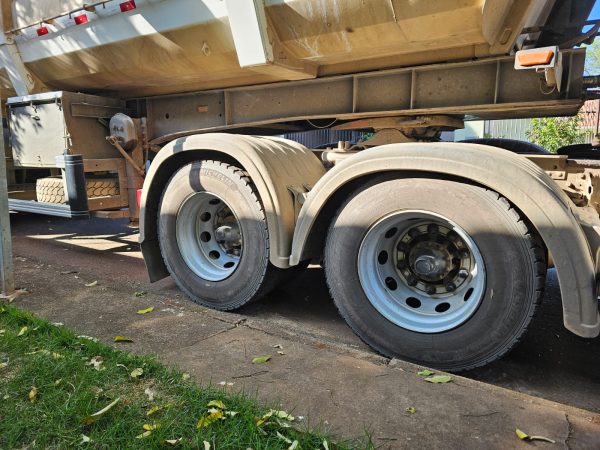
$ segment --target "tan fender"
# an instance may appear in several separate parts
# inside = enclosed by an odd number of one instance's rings
[[[583,337],[596,337],[600,331],[600,318],[597,299],[595,266],[589,244],[580,225],[571,210],[571,203],[568,198],[543,170],[522,156],[504,150],[482,145],[458,143],[410,143],[387,145],[360,152],[338,164],[317,183],[309,194],[300,212],[294,236],[290,261],[292,265],[313,255],[305,247],[320,213],[325,210],[333,194],[349,182],[371,174],[387,172],[430,172],[433,177],[441,175],[461,178],[490,188],[506,197],[524,213],[539,232],[554,260],[558,274],[563,302],[564,321],[566,328]],[[324,232],[321,226],[317,232]]]
[[[181,138],[166,145],[156,156],[145,179],[141,201],[140,220],[140,243],[151,281],[155,281],[168,276],[159,248],[157,232],[157,221],[158,207],[163,190],[171,176],[181,167],[189,162],[204,159],[217,159],[240,166],[248,173],[257,190],[265,210],[270,238],[270,262],[278,268],[289,268],[289,258],[293,233],[297,214],[293,195],[288,188],[307,189],[313,186],[325,171],[317,157],[310,151],[298,143],[284,139],[212,133]]]

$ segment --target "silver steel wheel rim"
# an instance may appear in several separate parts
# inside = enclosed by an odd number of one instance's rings
[[[242,255],[243,243],[241,228],[237,218],[229,206],[217,195],[207,192],[198,192],[188,197],[181,206],[177,214],[176,227],[176,238],[180,253],[188,267],[198,276],[209,281],[221,281],[232,275],[238,266]]]
[[[382,218],[370,228],[361,242],[358,258],[358,273],[361,285],[368,299],[375,309],[393,323],[408,330],[423,333],[438,333],[458,327],[469,319],[477,309],[484,295],[486,274],[482,256],[474,241],[464,230],[450,220],[431,212],[423,211],[399,211]]]

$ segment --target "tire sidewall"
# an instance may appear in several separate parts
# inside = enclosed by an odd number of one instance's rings
[[[450,181],[423,179],[397,179],[383,181],[359,192],[348,201],[334,221],[328,237],[325,256],[327,280],[338,308],[349,324],[367,343],[384,354],[427,363],[432,367],[449,369],[479,365],[506,351],[523,332],[535,307],[535,264],[517,214],[500,201],[497,194],[478,187]],[[468,320],[454,329],[434,334],[419,333],[398,327],[383,316],[373,307],[362,289],[357,269],[358,251],[366,232],[382,217],[399,210],[417,210],[434,212],[457,224],[473,239],[483,258],[486,271],[486,286],[480,305]]]
[[[186,165],[173,175],[164,191],[159,209],[159,240],[163,257],[171,275],[179,286],[183,290],[196,302],[218,309],[234,309],[250,301],[261,286],[268,264],[268,235],[263,210],[252,188],[238,170],[224,163],[212,161],[202,161]],[[243,241],[243,248],[240,260],[234,272],[223,280],[214,282],[199,277],[186,263],[181,254],[176,236],[177,216],[179,209],[186,199],[198,192],[208,192],[221,198],[233,212],[239,223]]]

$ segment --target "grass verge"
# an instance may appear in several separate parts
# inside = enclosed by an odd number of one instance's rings
[[[0,305],[0,448],[71,448],[110,449],[163,448],[167,447],[213,449],[324,449],[371,448],[370,442],[335,442],[318,432],[304,430],[288,413],[266,409],[244,394],[233,394],[216,387],[201,388],[187,380],[184,374],[164,366],[152,358],[131,355],[85,337],[78,336],[64,327],[54,325],[8,305]],[[106,413],[92,415],[110,406]]]

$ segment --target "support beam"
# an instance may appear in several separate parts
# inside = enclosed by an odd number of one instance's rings
[[[8,204],[8,188],[7,184],[5,148],[3,136],[0,136],[0,284],[2,294],[6,296],[13,294],[15,290],[14,277],[14,270],[12,250],[12,242],[10,222],[10,216]],[[0,104],[0,125],[2,124],[2,120],[4,109]]]

